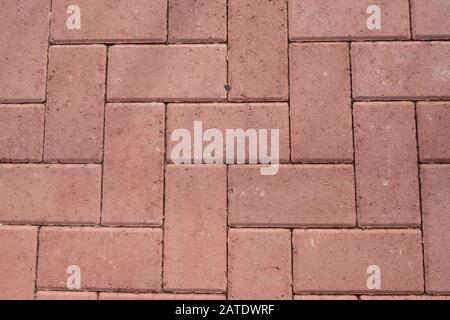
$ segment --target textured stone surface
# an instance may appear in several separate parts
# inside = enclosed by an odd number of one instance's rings
[[[42,160],[44,127],[44,121],[45,107],[42,105],[0,105],[0,162],[39,162]]]
[[[262,100],[273,101],[288,100],[288,67],[287,2],[283,0],[228,0],[228,7],[228,42],[229,72],[228,76],[230,87],[229,98],[233,101],[258,101]]]
[[[358,293],[423,293],[423,267],[421,237],[420,232],[415,230],[376,230],[372,231],[354,230],[310,230],[295,230],[293,236],[293,245],[294,253],[293,262],[294,292],[299,293],[339,293],[343,294]],[[381,289],[368,289],[367,282],[370,275],[367,271],[369,267],[374,265],[380,267],[381,275]]]
[[[95,292],[72,292],[66,291],[68,292],[58,291],[39,291],[36,295],[36,300],[97,300],[97,293]]]
[[[0,196],[2,200],[0,204],[0,223],[12,223],[69,224],[98,224],[100,217],[101,181],[101,167],[96,165],[23,165],[5,164],[0,166]]]
[[[336,0],[332,1],[324,0],[289,0],[289,31],[291,40],[307,40],[312,41],[335,40],[364,40],[387,39],[406,39],[410,38],[409,5],[408,0],[398,0],[394,1],[386,0],[379,0],[375,2],[370,0]],[[376,5],[380,8],[381,18],[381,29],[371,30],[367,27],[367,19],[372,15],[367,13],[368,8],[372,5]]]
[[[357,99],[386,100],[437,99],[450,98],[450,60],[445,58],[450,55],[450,43],[444,42],[378,42],[376,43],[353,43],[351,52],[352,56],[353,88],[353,97]]]
[[[225,296],[217,294],[171,294],[167,293],[161,294],[143,294],[121,293],[108,293],[100,293],[99,299],[102,300],[225,300]]]
[[[382,103],[358,103],[354,105],[355,133],[356,181],[359,225],[371,227],[378,226],[420,226],[420,204],[417,159],[417,147],[415,129],[415,116],[413,103]]]
[[[447,244],[450,240],[450,222],[449,218],[450,208],[450,165],[421,165],[421,172],[422,194],[423,200],[422,204],[423,216],[423,229],[424,237],[426,289],[428,293],[436,293],[441,294],[446,293],[450,293],[450,275],[447,273],[450,266],[450,256]]]
[[[450,296],[426,296],[420,295],[414,296],[416,295],[404,296],[400,296],[361,296],[360,299],[363,300],[450,300]]]
[[[292,299],[291,256],[290,244],[291,240],[291,234],[289,230],[230,229],[229,233],[229,237],[228,241],[229,245],[229,287],[228,298],[234,300],[288,300]]]
[[[450,102],[419,102],[417,105],[417,120],[418,132],[419,150],[420,162],[450,162]]]
[[[172,46],[113,46],[109,51],[108,98],[111,102],[131,101],[143,101],[147,100],[160,101],[219,101],[227,98],[225,89],[227,68],[226,63],[226,45],[200,45],[196,46],[180,45]]]
[[[1,254],[0,265],[0,299],[5,300],[29,300],[34,298],[36,264],[37,244],[37,228],[27,226],[13,227],[0,225],[0,250]]]
[[[318,226],[322,227],[331,226],[337,227],[352,226],[356,224],[354,181],[353,168],[349,165],[285,165],[280,167],[278,174],[273,176],[261,176],[259,166],[230,166],[229,171],[228,189],[229,199],[229,223],[234,226],[255,226],[262,227],[285,226],[295,227]]]
[[[413,34],[415,39],[450,39],[450,22],[449,18],[450,14],[450,2],[446,0],[430,0],[426,1],[420,0],[411,0],[411,6]]]
[[[104,115],[106,47],[98,45],[92,46],[54,46],[50,48],[49,57],[49,73],[44,156],[46,162],[80,163],[101,162],[103,149],[103,123]]]
[[[273,299],[318,300],[368,299],[445,300],[450,296],[449,222],[450,202],[450,5],[448,0],[88,0],[0,0],[0,299],[76,300],[80,299],[173,300]],[[81,266],[81,289],[67,288],[67,266]],[[369,266],[381,266],[381,290],[368,289]],[[81,29],[70,28],[76,6],[80,9]],[[379,7],[382,29],[371,28],[371,18]]]
[[[33,1],[23,0],[3,0],[0,5],[0,44],[0,89],[0,102],[44,102],[46,95],[46,75],[49,19],[50,13],[50,0],[37,0]]]
[[[109,290],[159,291],[161,287],[161,281],[162,233],[160,229],[95,228],[43,228],[40,232],[39,244],[38,289],[66,289],[68,275],[66,271],[69,266],[79,266],[81,275],[81,290]]]
[[[323,43],[319,44],[294,44],[290,45],[291,124],[291,133],[292,161],[297,162],[351,162],[353,158],[352,123],[351,108],[350,67],[349,48],[347,43],[336,43],[328,44]]]
[[[295,295],[294,300],[308,301],[325,300],[329,300],[327,301],[334,300],[358,300],[358,296],[346,295],[306,295],[300,296],[302,295]]]
[[[279,129],[279,162],[284,163],[289,162],[289,109],[287,104],[283,103],[261,103],[239,104],[169,104],[167,111],[167,161],[173,162],[172,155],[173,149],[179,142],[179,140],[172,141],[172,135],[176,129],[186,129],[190,132],[192,145],[191,154],[193,163],[196,158],[194,152],[194,121],[202,121],[203,133],[210,129],[219,129],[223,137],[223,158],[225,163],[227,154],[226,151],[226,129],[234,130],[238,129],[249,130],[254,130],[259,133],[261,129],[266,129],[267,133],[266,137],[268,152],[270,156],[271,144],[271,130]],[[245,149],[245,162],[249,164],[249,141],[247,138]],[[236,160],[238,143],[235,140],[235,146],[234,151]],[[202,143],[204,152],[210,141]],[[252,157],[252,160],[260,162],[261,158],[258,154],[257,159]],[[258,134],[258,145],[262,142]],[[174,157],[178,158],[176,153],[174,153]]]
[[[224,292],[226,287],[227,215],[226,182],[226,166],[214,166],[188,165],[186,166],[167,166],[166,171],[166,205],[164,243],[164,288],[169,291],[184,292]]]
[[[224,42],[227,40],[227,0],[169,0],[169,19],[168,23],[169,29],[169,42],[195,43]]]
[[[167,34],[166,26],[167,4],[167,0],[98,0],[94,1],[86,0],[52,0],[52,9],[51,40],[56,43],[67,42],[75,43],[98,42],[105,42],[110,43],[121,42],[165,42]],[[80,8],[81,22],[81,28],[73,30],[67,28],[66,23],[71,14],[67,12],[70,5],[76,5]]]
[[[163,104],[109,104],[106,111],[105,152],[103,191],[103,209],[102,222],[107,225],[161,225],[162,221],[163,202],[164,158],[164,117],[165,108]]]

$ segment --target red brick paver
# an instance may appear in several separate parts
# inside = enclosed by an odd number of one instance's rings
[[[110,293],[104,292],[106,293],[100,293],[99,300],[225,300],[225,296],[217,294],[171,294],[167,293],[163,294],[143,294],[121,293]]]
[[[376,43],[356,43],[352,45],[353,94],[355,99],[388,100],[450,99],[450,60],[445,58],[450,55],[450,43],[446,42],[380,42]]]
[[[446,296],[413,296],[415,295],[409,296],[405,296],[399,295],[397,296],[362,296],[361,295],[360,300],[450,300],[450,297]]]
[[[47,111],[45,131],[45,160],[49,162],[73,162],[78,163],[93,162],[97,163],[102,161],[103,128],[104,110],[106,59],[106,46],[88,46],[54,46],[50,48],[49,57],[49,70]]]
[[[415,39],[450,39],[450,21],[448,18],[450,15],[450,3],[445,0],[430,0],[426,1],[420,0],[411,0],[411,5],[413,29],[413,35]]]
[[[426,290],[430,293],[450,293],[449,285],[450,283],[450,277],[448,273],[448,269],[450,265],[450,256],[448,252],[447,244],[450,239],[450,232],[449,234],[450,223],[448,216],[450,209],[450,201],[449,197],[450,189],[450,165],[445,165],[441,166],[435,165],[421,165],[423,208],[423,223],[425,254]]]
[[[47,53],[48,46],[47,42],[49,30],[50,0],[37,0],[33,1],[23,0],[4,0],[1,2],[0,19],[0,40],[1,44],[0,49],[0,102],[44,102],[46,95]]]
[[[79,0],[75,1],[67,0],[52,0],[51,40],[55,43],[102,43],[131,42],[162,43],[166,41],[167,33],[167,0],[130,0],[126,1],[118,0],[98,0],[94,1],[86,0]],[[68,10],[70,5],[75,5],[79,7],[81,19],[80,29],[68,29],[66,25],[67,20],[73,10]]]
[[[353,158],[352,126],[351,107],[350,69],[349,48],[345,43],[322,44],[291,44],[290,49],[291,118],[292,156],[293,162],[351,162]]]
[[[43,146],[44,123],[45,107],[42,105],[33,105],[0,105],[0,162],[39,162],[42,160]]]
[[[172,155],[174,151],[174,147],[179,143],[179,139],[172,139],[171,135],[175,130],[180,128],[189,130],[191,136],[193,163],[196,159],[201,162],[195,154],[194,125],[194,121],[201,121],[204,135],[208,129],[219,129],[222,135],[224,140],[226,140],[226,130],[231,128],[236,129],[241,129],[245,131],[258,128],[267,130],[267,142],[269,154],[271,149],[271,130],[275,129],[279,129],[279,162],[285,163],[289,161],[289,108],[287,103],[241,103],[239,104],[169,104],[167,111],[167,161],[172,162]],[[249,141],[246,139],[244,160],[249,163]],[[211,139],[202,143],[204,153]],[[223,153],[224,164],[227,157],[226,147],[224,144]],[[234,151],[235,159],[238,155],[238,151]],[[237,147],[238,142],[236,138],[234,142]],[[177,158],[178,154],[174,152],[174,157]]]
[[[291,234],[289,230],[284,230],[232,229],[229,234],[229,287],[228,299],[280,299],[284,300],[292,298],[291,257],[290,243],[291,241]]]
[[[355,197],[353,168],[349,165],[282,165],[277,175],[269,177],[260,175],[260,166],[231,166],[229,170],[228,191],[229,195],[229,223],[234,226],[263,226],[267,227],[280,226],[296,227],[301,226],[333,226],[337,227],[354,226],[356,221],[355,210]]]
[[[40,256],[38,268],[38,277],[37,286],[41,289],[65,289],[69,275],[66,271],[70,266],[79,266],[81,283],[80,289],[87,290],[100,290],[160,291],[161,285],[161,263],[162,233],[160,229],[155,229],[97,228],[57,228],[47,227],[40,230],[39,243],[39,252]]]
[[[39,291],[36,295],[36,300],[97,300],[97,293],[93,292],[73,292],[51,291]]]
[[[0,0],[0,299],[75,300],[219,300],[231,299],[342,300],[444,300],[450,298],[450,222],[450,5],[448,0],[77,0]]]
[[[299,293],[368,293],[372,292],[385,293],[423,293],[423,280],[421,236],[420,232],[411,230],[376,230],[370,231],[354,230],[314,230],[298,230],[293,233],[294,259],[294,292]],[[379,267],[381,275],[381,285],[379,289],[368,288],[367,284],[369,275],[368,271],[371,266]]]
[[[370,0],[336,0],[332,1],[324,0],[289,0],[289,7],[290,39],[294,41],[301,40],[317,41],[330,40],[356,40],[389,39],[408,39],[410,35],[409,14],[409,5],[408,0],[398,0],[394,1],[386,0],[379,0],[375,2]],[[367,20],[370,14],[367,14],[368,7],[375,4],[381,9],[381,29],[369,30],[367,27]]]
[[[440,162],[450,162],[450,102],[419,102],[417,105],[417,121],[418,131],[419,153],[421,162],[429,162],[433,163]]]
[[[30,300],[34,298],[36,263],[37,245],[37,228],[26,226],[16,227],[4,226],[0,226],[0,249],[2,257],[0,261],[0,299],[11,299]]]
[[[354,104],[356,167],[356,178],[358,210],[358,221],[361,226],[416,226],[420,224],[420,207],[417,160],[417,147],[413,103],[378,103],[358,103]]]
[[[288,99],[288,83],[287,20],[287,4],[285,0],[228,0],[229,23],[229,45],[228,49],[229,61],[229,83],[231,87],[229,96],[231,101],[258,101],[262,100],[277,101]]]
[[[107,225],[161,225],[163,214],[163,195],[164,137],[164,104],[108,104],[106,112],[105,147],[103,191],[103,211],[102,222]],[[137,155],[130,158],[130,154]]]
[[[349,300],[358,300],[358,296],[346,295],[305,295],[301,296],[297,294],[294,298],[294,300],[306,301],[325,300],[344,300],[342,301]]]
[[[156,100],[161,101],[218,101],[226,99],[226,45],[199,45],[195,46],[181,45],[173,45],[171,46],[114,46],[109,51],[108,98],[112,102]]]
[[[170,291],[183,292],[223,292],[226,288],[226,209],[226,166],[174,166],[166,167],[166,215],[164,239],[164,288]]]
[[[0,168],[0,191],[2,198],[0,205],[0,223],[25,224],[97,224],[100,219],[100,208],[101,190],[100,186],[101,176],[101,167],[97,165],[24,165],[2,164]]]
[[[169,19],[168,23],[169,31],[169,42],[178,43],[202,43],[225,42],[227,39],[227,0],[169,0]]]

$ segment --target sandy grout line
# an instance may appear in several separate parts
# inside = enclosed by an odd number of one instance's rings
[[[422,257],[423,267],[423,277],[424,293],[426,293],[426,271],[425,250],[424,227],[423,199],[422,194],[421,166],[420,160],[420,156],[419,131],[418,123],[417,108],[417,103],[414,103],[415,128],[416,137],[417,159],[417,167],[418,185],[419,205],[420,219],[421,223],[420,227],[421,233]]]
[[[287,19],[286,17],[287,43],[287,62],[288,70],[287,74],[288,94],[288,128],[289,132],[288,134],[289,156],[289,161],[292,165],[293,161],[292,156],[292,130],[291,107],[291,76],[290,72],[291,68],[290,53],[290,34],[289,11],[289,1],[286,1],[286,11]],[[290,243],[291,265],[291,285],[290,283],[291,288],[292,300],[294,300],[295,296],[294,283],[295,279],[294,278],[294,248],[293,237],[294,229],[290,229]]]
[[[47,113],[48,91],[48,86],[50,74],[49,72],[50,56],[50,48],[51,30],[52,14],[52,10],[53,0],[50,0],[49,7],[48,35],[47,56],[46,72],[45,91],[44,114],[44,118],[42,144],[42,163],[45,159],[45,143],[46,127]],[[39,262],[40,232],[42,227],[39,226],[37,232],[37,239],[36,243],[37,247],[36,249],[35,270],[35,278],[34,299],[36,300],[38,289],[38,270]]]
[[[43,140],[42,149],[42,162],[46,161],[45,160],[45,140],[46,130],[47,122],[46,124],[47,117],[47,113],[48,91],[48,87],[50,75],[49,72],[50,57],[51,37],[51,32],[52,12],[52,8],[53,0],[50,0],[49,22],[48,23],[48,37],[47,54],[46,75],[45,88],[45,92],[44,111],[44,120],[43,135],[42,142]]]
[[[165,238],[166,216],[166,192],[167,184],[166,180],[167,158],[167,134],[166,130],[167,126],[167,120],[168,104],[165,104],[164,111],[164,137],[163,141],[164,145],[163,162],[163,193],[162,202],[163,200],[162,207],[162,223],[161,227],[162,232],[161,251],[162,256],[161,257],[161,288],[162,292],[165,292],[164,272],[165,260]]]
[[[349,66],[349,70],[350,92],[350,103],[351,103],[350,107],[352,122],[352,133],[353,155],[353,167],[354,177],[353,175],[354,181],[354,189],[355,211],[355,226],[360,227],[359,223],[358,206],[357,178],[356,163],[356,153],[355,130],[355,126],[354,107],[355,101],[353,97],[353,76],[352,53],[352,44],[351,40],[348,44]]]
[[[40,236],[41,228],[43,227],[38,227],[37,234],[37,246],[36,250],[35,269],[35,282],[34,295],[34,299],[36,300],[38,289],[38,274],[39,256],[39,249],[40,245],[39,240],[40,240]]]
[[[269,226],[253,225],[243,226],[229,225],[227,229],[258,229],[281,230],[293,230],[291,231],[300,230],[319,230],[342,231],[364,231],[368,232],[377,231],[409,231],[407,230],[416,231],[421,230],[421,226],[388,226],[368,227],[346,226],[315,226],[311,225],[299,226],[286,225],[282,226]],[[18,227],[30,226],[44,228],[55,228],[78,229],[100,228],[109,229],[139,229],[157,230],[162,228],[164,226],[158,225],[124,225],[100,226],[97,224],[54,224],[22,223],[3,223],[2,221],[1,226]]]
[[[100,209],[99,226],[102,226],[103,222],[103,214],[104,184],[104,169],[106,146],[106,123],[107,101],[107,89],[108,75],[109,53],[109,46],[106,46],[105,75],[105,85],[103,113],[103,133],[102,152],[101,171],[100,194]]]

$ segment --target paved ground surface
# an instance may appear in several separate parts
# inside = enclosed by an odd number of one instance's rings
[[[450,3],[446,0],[126,0],[0,0],[0,287],[0,299],[325,299],[445,299],[450,292]],[[281,166],[277,175],[261,176],[261,165],[204,164],[180,165],[172,162],[172,132],[181,127],[192,131],[194,120],[209,128],[279,129]],[[377,7],[381,10],[381,29],[376,28]],[[80,29],[76,28],[78,7],[81,19]]]

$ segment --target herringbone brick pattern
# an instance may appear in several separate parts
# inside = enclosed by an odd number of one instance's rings
[[[450,1],[441,0],[0,0],[0,299],[285,299],[289,300],[348,299],[448,299],[450,291]],[[243,129],[244,152],[228,148],[228,130]],[[261,156],[265,148],[277,155],[276,171],[266,175],[268,162]],[[264,145],[261,140],[267,132],[278,139]],[[180,139],[188,134],[187,147],[180,149]],[[183,150],[181,160],[173,156]],[[261,143],[252,148],[252,139]]]

